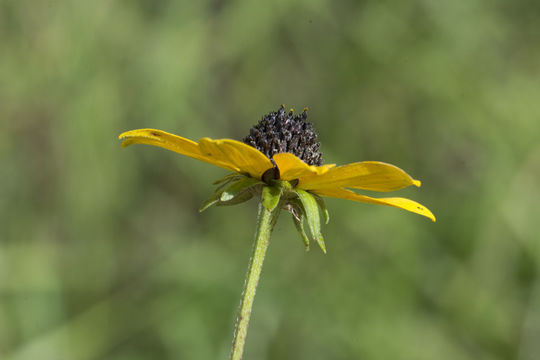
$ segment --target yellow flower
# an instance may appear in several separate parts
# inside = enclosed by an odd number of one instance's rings
[[[349,189],[387,192],[401,189],[413,185],[419,187],[421,183],[396,166],[376,161],[359,162],[337,167],[333,164],[323,165],[316,133],[310,123],[306,122],[306,108],[302,114],[294,116],[292,110],[287,114],[283,105],[279,110],[265,115],[242,142],[236,140],[203,138],[195,142],[191,140],[159,130],[151,129],[141,129],[124,132],[119,136],[123,147],[133,144],[145,144],[161,147],[223,168],[233,172],[215,183],[218,187],[216,193],[202,205],[200,212],[212,205],[233,205],[248,200],[255,195],[260,196],[259,212],[254,244],[240,303],[230,359],[241,359],[245,342],[254,297],[272,230],[282,208],[289,211],[306,248],[309,249],[309,240],[304,229],[304,219],[306,220],[312,237],[326,254],[326,248],[320,227],[320,217],[321,213],[327,223],[329,218],[322,196],[352,200],[366,203],[392,206],[425,216],[435,222],[435,217],[426,207],[409,199],[397,197],[375,198],[359,194]]]
[[[398,197],[375,198],[359,194],[348,189],[355,189],[384,192],[394,191],[413,185],[419,187],[422,182],[414,179],[403,170],[393,165],[382,162],[372,161],[358,162],[336,167],[334,164],[317,166],[307,164],[291,153],[278,153],[272,156],[273,162],[259,150],[242,142],[230,139],[221,139],[215,140],[204,137],[197,142],[159,130],[151,129],[139,129],[122,133],[119,137],[123,147],[133,144],[145,144],[161,147],[220,167],[256,180],[262,180],[265,173],[277,167],[279,175],[279,180],[290,182],[296,190],[302,190],[319,196],[346,199],[372,204],[385,205],[399,208],[428,217],[433,221],[437,220],[431,211],[422,205],[409,199]]]
[[[337,167],[333,164],[322,166],[322,156],[316,132],[307,120],[306,108],[301,114],[295,116],[292,109],[287,113],[283,104],[278,110],[265,115],[242,142],[229,139],[214,140],[209,138],[202,138],[197,142],[159,130],[149,129],[139,129],[126,132],[120,135],[123,147],[133,144],[146,144],[161,147],[226,169],[233,172],[214,184],[220,184],[215,194],[202,204],[200,212],[212,205],[234,205],[248,200],[255,195],[260,196],[262,207],[272,214],[272,225],[276,221],[281,209],[289,211],[307,249],[309,249],[309,239],[304,230],[304,219],[306,219],[313,238],[325,253],[326,248],[320,227],[320,218],[321,212],[327,224],[330,218],[322,197],[339,198],[373,204],[392,206],[425,216],[435,221],[435,217],[427,208],[416,202],[405,198],[395,197],[375,198],[355,193],[352,189],[386,192],[397,190],[413,185],[419,187],[421,183],[396,166],[381,162],[369,161],[359,162]]]

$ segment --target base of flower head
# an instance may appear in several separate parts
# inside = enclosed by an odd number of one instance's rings
[[[272,212],[277,206],[291,213],[293,220],[307,250],[309,250],[310,241],[304,229],[304,220],[307,222],[311,237],[320,247],[325,254],[326,248],[321,231],[320,219],[322,214],[327,224],[329,217],[323,199],[318,196],[307,191],[295,188],[297,182],[292,182],[276,179],[269,172],[268,181],[262,181],[238,174],[231,174],[219,180],[215,184],[219,186],[214,194],[204,202],[200,209],[201,213],[213,205],[220,206],[226,206],[239,204],[247,201],[255,196],[259,197],[262,205]]]

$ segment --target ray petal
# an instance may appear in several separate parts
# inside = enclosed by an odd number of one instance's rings
[[[213,158],[202,154],[197,143],[191,140],[172,134],[160,130],[152,129],[139,129],[130,131],[122,133],[118,138],[123,141],[121,146],[124,147],[134,144],[142,144],[151,145],[163,148],[221,167],[231,171],[239,171],[240,169],[232,163],[218,159]]]
[[[230,164],[237,168],[239,172],[246,173],[255,178],[260,179],[263,173],[267,170],[273,167],[272,162],[262,153],[253,147],[239,141],[228,139],[223,139],[215,140],[208,138],[201,138],[198,143],[201,154],[216,161]]]
[[[327,188],[325,189],[321,189],[313,190],[312,192],[318,195],[323,196],[352,200],[366,203],[391,206],[403,209],[430,218],[435,223],[436,219],[431,211],[422,205],[414,201],[404,198],[397,197],[385,198],[374,198],[358,194],[349,190],[341,188]]]
[[[421,182],[414,179],[404,171],[396,166],[382,162],[372,161],[367,161],[363,162],[359,162],[333,168],[321,175],[310,175],[300,178],[298,186],[303,189],[312,190],[331,187],[344,187],[383,192],[393,191],[404,188],[411,185],[420,186]]]
[[[280,174],[280,179],[288,181],[300,178],[304,176],[316,175],[320,175],[325,173],[331,168],[335,166],[335,164],[330,164],[321,166],[317,166],[309,165],[291,153],[281,153],[273,155],[273,159],[277,166],[279,170]]]

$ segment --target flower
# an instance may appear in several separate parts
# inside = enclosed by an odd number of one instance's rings
[[[215,184],[220,184],[217,192],[203,205],[202,210],[213,204],[228,205],[245,201],[260,192],[265,206],[272,209],[281,202],[283,207],[291,212],[307,248],[309,243],[303,229],[303,217],[307,218],[312,234],[325,252],[324,243],[320,234],[318,206],[322,211],[328,223],[328,214],[321,197],[339,198],[373,204],[392,206],[425,216],[436,222],[435,217],[430,210],[418,203],[409,199],[398,197],[375,198],[356,193],[350,189],[386,192],[397,190],[413,185],[419,187],[421,183],[396,166],[379,161],[363,161],[340,166],[333,164],[323,165],[316,134],[310,123],[306,122],[306,108],[302,114],[294,116],[292,110],[287,113],[282,105],[278,111],[265,115],[242,142],[230,139],[212,139],[205,137],[195,142],[191,140],[159,130],[151,129],[140,129],[124,132],[119,137],[123,147],[133,144],[145,144],[161,147],[217,166],[233,172]]]

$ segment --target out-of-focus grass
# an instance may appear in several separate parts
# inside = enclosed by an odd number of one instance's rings
[[[203,136],[241,138],[262,115],[283,103],[300,109],[308,105],[310,119],[318,129],[326,162],[344,163],[362,160],[380,160],[396,164],[423,181],[423,187],[399,192],[430,207],[438,217],[437,224],[403,211],[329,199],[332,221],[324,228],[329,254],[324,256],[314,249],[306,254],[290,220],[283,215],[273,236],[256,301],[246,351],[248,359],[534,359],[540,351],[540,300],[538,223],[540,196],[540,50],[538,46],[540,5],[530,1],[360,1],[267,2],[165,1],[108,2],[3,0],[0,7],[0,359],[203,359],[226,358],[254,227],[254,203],[197,213],[198,206],[213,190],[211,183],[225,172],[160,149],[140,146],[121,151],[116,136],[124,130],[151,126],[197,139]]]

